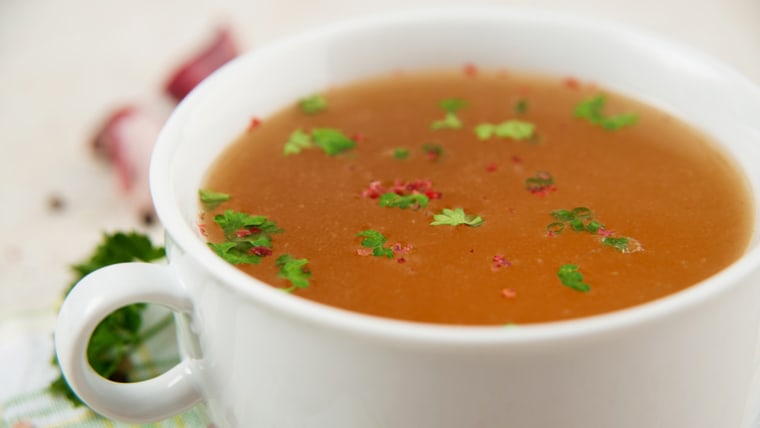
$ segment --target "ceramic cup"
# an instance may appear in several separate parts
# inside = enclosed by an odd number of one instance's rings
[[[158,215],[165,229],[169,265],[125,264],[104,268],[85,278],[67,298],[61,310],[55,336],[59,360],[67,380],[86,403],[99,413],[122,421],[141,422],[163,419],[199,403],[217,427],[370,428],[525,428],[705,428],[750,427],[760,406],[752,381],[758,377],[758,327],[760,323],[760,249],[757,226],[748,252],[728,269],[680,293],[627,310],[577,320],[516,327],[457,327],[404,322],[353,313],[294,297],[254,280],[217,257],[206,245],[196,226],[200,212],[196,193],[211,162],[244,129],[252,115],[266,117],[307,94],[335,85],[396,70],[456,68],[470,62],[484,68],[499,67],[589,80],[650,103],[695,125],[718,141],[743,169],[755,200],[760,200],[760,95],[759,86],[698,52],[615,24],[531,11],[487,8],[425,11],[337,24],[264,46],[232,62],[207,80],[183,101],[162,131],[152,161],[151,184]],[[112,383],[96,375],[85,360],[87,339],[99,321],[114,309],[137,301],[162,304],[177,312],[182,363],[150,381],[127,384]]]

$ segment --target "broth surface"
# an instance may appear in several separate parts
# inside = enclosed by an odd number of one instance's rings
[[[230,200],[203,214],[201,226],[211,243],[226,240],[214,217],[229,209],[266,217],[284,231],[271,235],[271,254],[262,254],[261,263],[236,265],[247,273],[280,289],[292,284],[278,274],[277,258],[285,253],[307,261],[309,287],[294,289],[294,295],[345,309],[386,317],[423,322],[474,325],[546,322],[588,316],[637,305],[674,293],[709,277],[739,258],[749,243],[753,212],[750,196],[736,166],[703,135],[668,114],[587,83],[493,71],[475,73],[445,72],[395,74],[324,91],[326,109],[309,115],[295,105],[257,122],[226,150],[209,171],[204,188],[231,195]],[[297,128],[307,133],[319,128],[337,128],[356,142],[354,149],[332,156],[313,146],[285,156],[283,147]],[[579,102],[605,95],[604,114],[636,113],[636,123],[613,131],[573,115]],[[497,124],[511,119],[534,125],[533,135],[528,139],[498,138],[479,139],[474,130],[481,123]],[[393,190],[395,181],[430,195],[427,206],[383,207],[375,196]],[[443,209],[462,208],[466,214],[482,218],[481,225],[430,225]],[[374,256],[358,234],[368,229],[382,233],[393,257]],[[467,103],[451,112],[462,128],[431,129],[448,116],[440,101],[457,98]],[[584,231],[575,231],[558,210],[586,207],[594,216],[580,219]],[[621,238],[629,238],[622,252],[612,244]],[[532,192],[525,184],[530,177],[536,178]],[[578,271],[561,277],[560,270],[573,271]],[[594,219],[603,226],[595,231]],[[540,181],[551,177],[553,184]]]

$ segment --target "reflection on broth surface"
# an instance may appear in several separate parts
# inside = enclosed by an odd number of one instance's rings
[[[700,133],[669,115],[599,87],[576,81],[470,69],[466,72],[438,72],[397,74],[336,88],[305,98],[271,117],[253,118],[246,132],[214,163],[204,184],[202,226],[217,253],[256,278],[304,298],[367,314],[424,322],[473,325],[547,322],[593,315],[652,301],[701,281],[738,259],[746,247],[751,233],[752,204],[743,179],[728,158]]]

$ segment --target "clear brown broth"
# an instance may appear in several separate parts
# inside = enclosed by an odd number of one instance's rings
[[[420,322],[472,325],[540,323],[588,316],[634,306],[677,292],[715,274],[741,256],[749,242],[753,217],[751,197],[734,163],[700,132],[664,112],[588,84],[510,73],[479,71],[476,76],[455,72],[395,74],[324,91],[328,110],[308,116],[294,106],[282,110],[236,140],[213,165],[203,187],[232,195],[231,200],[203,216],[210,243],[224,239],[212,216],[228,209],[269,217],[285,231],[273,236],[273,254],[258,265],[237,265],[245,272],[278,288],[288,287],[275,265],[276,256],[286,253],[309,260],[310,286],[293,292],[297,296],[357,312]],[[587,206],[608,229],[637,240],[643,249],[626,255],[600,243],[600,236],[567,230],[553,237],[546,234],[552,210]],[[428,179],[443,197],[418,210],[380,207],[377,201],[361,195],[371,181]],[[283,144],[297,127],[306,130],[318,127],[338,128],[360,140],[351,152],[332,157],[319,150],[306,150],[297,155],[283,156]],[[602,92],[607,96],[606,113],[636,112],[638,123],[612,132],[572,116],[577,102]],[[476,138],[472,127],[482,122],[500,122],[514,117],[535,124],[538,138],[530,142],[493,138],[484,142]],[[379,230],[393,243],[411,244],[410,252],[390,259],[361,254],[359,232],[368,229]],[[435,212],[458,206],[485,219],[480,227],[429,225]],[[469,105],[457,112],[463,129],[431,130],[429,124],[445,115],[437,103],[446,98],[463,98]],[[563,285],[557,275],[559,266],[576,263],[591,291],[579,292]],[[525,190],[525,180],[542,170],[552,173],[557,189],[541,196]],[[445,152],[434,162],[421,151],[424,143],[438,143]],[[502,254],[512,265],[493,270],[493,256]],[[391,154],[396,147],[409,148],[409,158],[400,161]],[[521,115],[512,108],[519,99],[527,100],[528,110]]]

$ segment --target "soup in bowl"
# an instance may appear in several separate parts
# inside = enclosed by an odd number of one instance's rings
[[[542,12],[478,8],[429,11],[342,23],[280,41],[239,58],[210,77],[182,102],[161,133],[151,166],[151,185],[159,217],[166,230],[168,266],[129,264],[106,268],[82,280],[63,304],[56,332],[58,358],[70,384],[93,409],[111,417],[134,422],[162,419],[198,403],[215,426],[354,427],[556,427],[685,427],[748,426],[758,405],[751,381],[757,368],[760,253],[754,204],[760,194],[759,91],[757,85],[691,49],[612,24]],[[113,384],[98,377],[84,360],[87,339],[99,320],[117,307],[139,301],[163,304],[177,311],[182,362],[165,374],[143,383]]]

